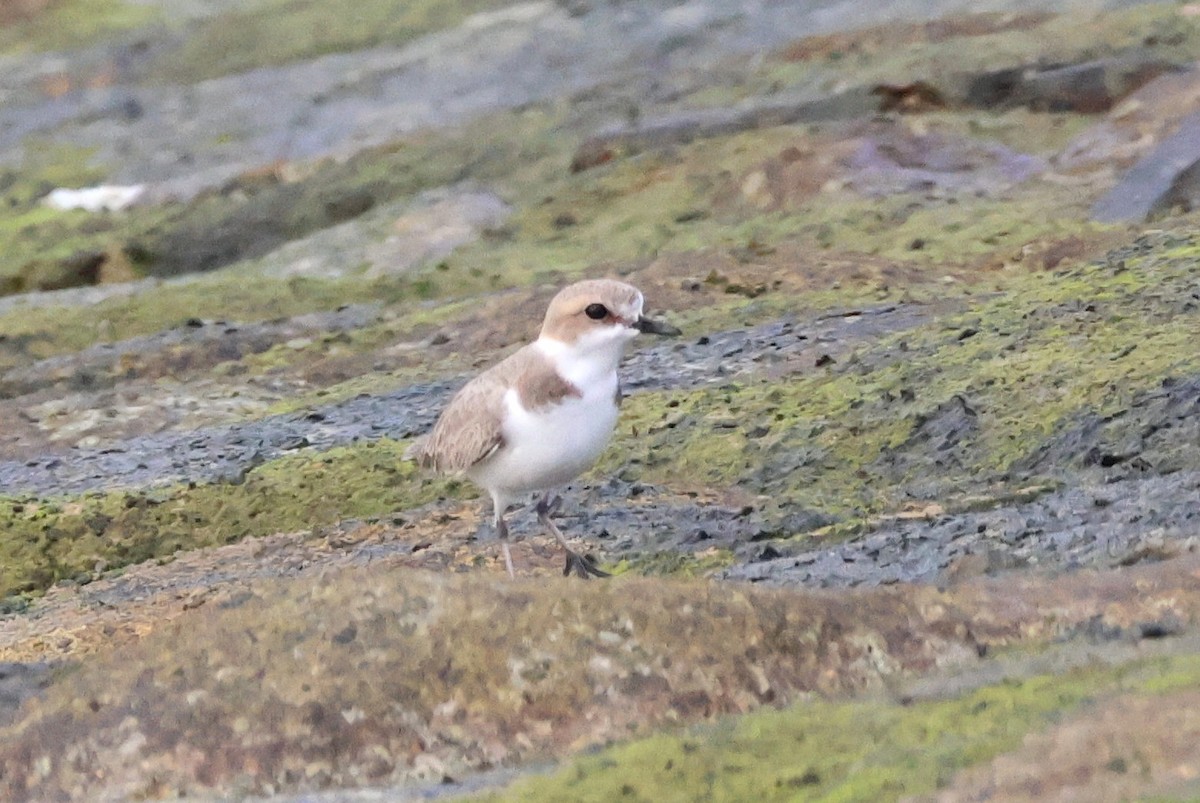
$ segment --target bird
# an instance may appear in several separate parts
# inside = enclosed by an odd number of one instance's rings
[[[618,367],[628,344],[640,333],[674,336],[681,334],[679,329],[643,315],[644,295],[635,286],[611,279],[590,279],[564,286],[549,303],[538,338],[471,379],[453,396],[428,433],[416,439],[405,454],[422,468],[442,474],[464,476],[487,492],[493,504],[493,522],[509,577],[515,577],[505,516],[509,507],[536,492],[542,493],[535,509],[540,522],[555,538],[567,556],[562,574],[584,578],[609,576],[590,560],[573,551],[551,517],[562,500],[553,492],[591,467],[605,448],[616,426],[621,395]]]

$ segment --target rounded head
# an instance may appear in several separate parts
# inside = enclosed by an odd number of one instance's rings
[[[626,339],[638,335],[644,300],[642,293],[633,286],[613,280],[586,280],[567,286],[552,299],[546,313],[540,336],[569,344]]]

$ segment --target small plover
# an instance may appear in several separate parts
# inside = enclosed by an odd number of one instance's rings
[[[565,287],[550,301],[538,339],[477,376],[458,391],[428,434],[415,441],[407,453],[422,467],[443,473],[464,475],[488,492],[493,502],[493,520],[509,576],[514,576],[505,515],[508,507],[534,491],[545,492],[535,508],[540,522],[551,532],[567,554],[564,574],[606,576],[593,562],[572,550],[550,517],[560,500],[551,491],[575,478],[594,463],[607,444],[617,421],[621,390],[617,369],[628,342],[640,332],[678,336],[680,330],[643,316],[643,294],[633,286],[612,280],[587,280]]]

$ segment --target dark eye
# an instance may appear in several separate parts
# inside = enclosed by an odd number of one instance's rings
[[[585,313],[590,319],[597,320],[601,320],[608,316],[609,311],[605,305],[597,303],[593,303],[586,307]]]

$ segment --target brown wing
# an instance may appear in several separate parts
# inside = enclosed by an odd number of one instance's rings
[[[502,422],[504,413],[504,394],[511,388],[516,387],[525,408],[535,409],[554,404],[569,395],[578,395],[578,390],[558,376],[544,356],[530,346],[526,346],[470,381],[451,400],[429,434],[414,442],[406,454],[421,466],[443,473],[462,473],[503,446]]]
[[[409,453],[421,467],[444,473],[461,473],[489,455],[502,445],[501,423],[503,411],[503,398],[508,386],[489,371],[470,381],[454,396],[429,433],[414,443]]]

